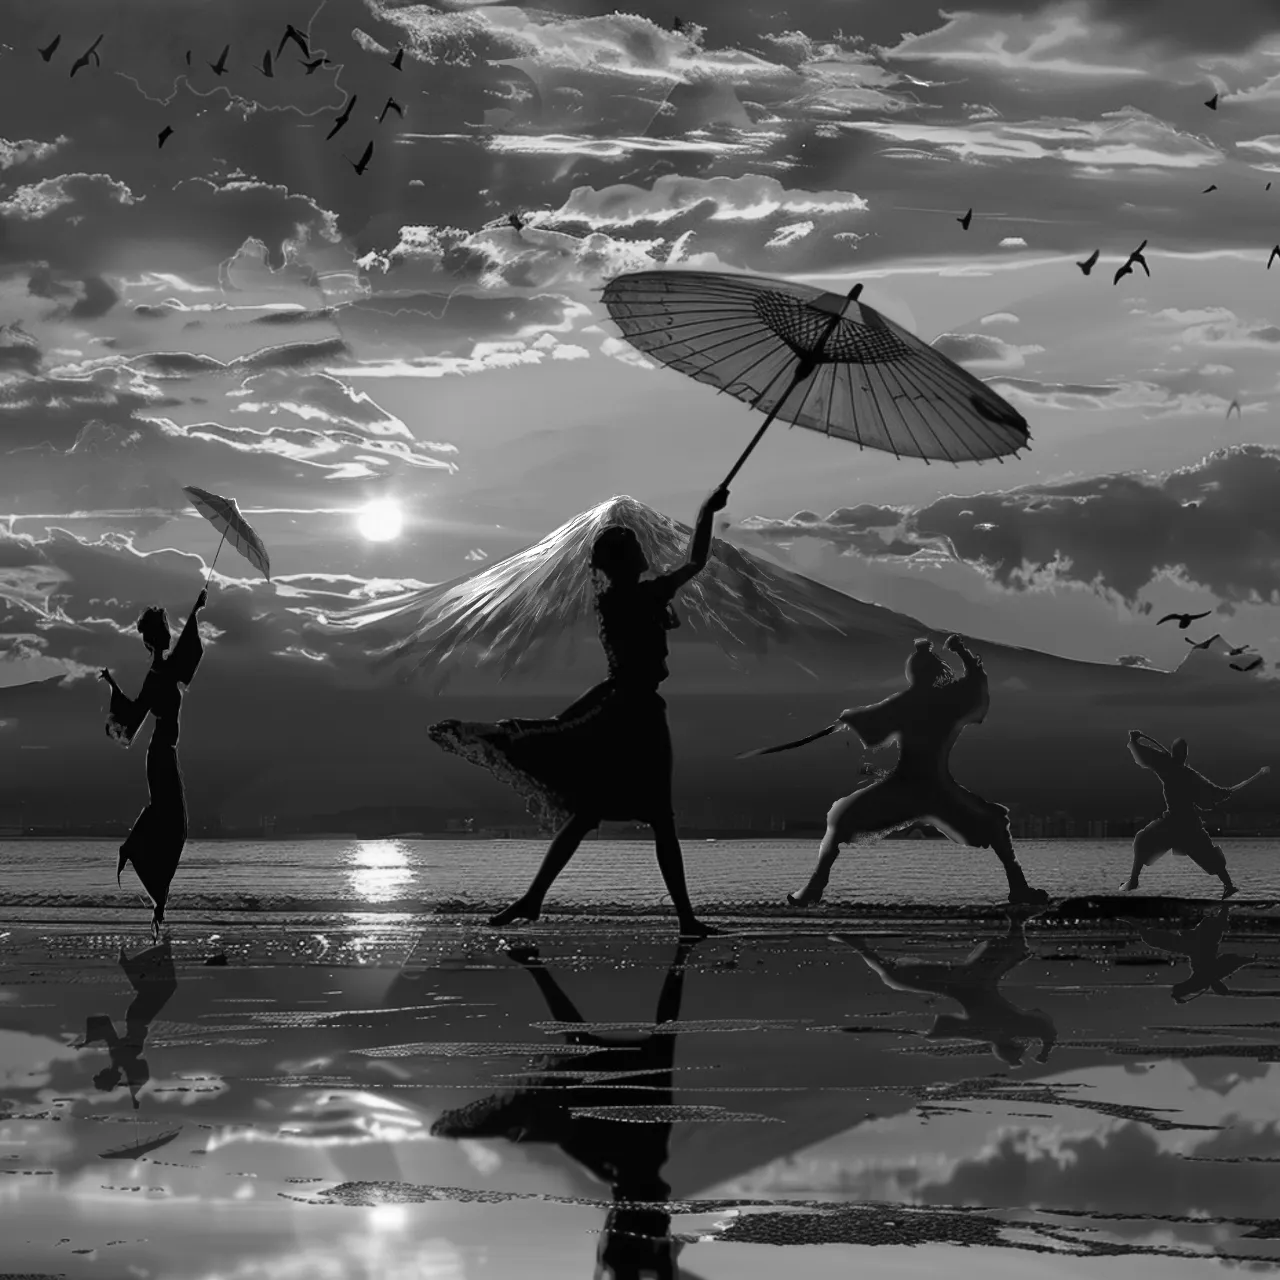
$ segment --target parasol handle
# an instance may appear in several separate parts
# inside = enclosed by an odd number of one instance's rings
[[[206,580],[205,589],[207,591],[211,579],[212,573],[222,546],[225,542],[226,532],[224,531],[217,550],[213,559],[210,565],[209,572]]]
[[[741,468],[776,417],[791,394],[802,381],[813,373],[825,345],[842,317],[838,314],[833,314],[812,353],[798,361],[790,384],[769,413],[719,487],[728,489]],[[855,284],[846,296],[849,301],[856,301],[863,289],[862,284]]]

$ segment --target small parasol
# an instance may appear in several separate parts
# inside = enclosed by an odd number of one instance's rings
[[[207,587],[223,543],[230,538],[235,549],[270,581],[269,555],[263,542],[241,513],[235,500],[192,486],[185,486],[183,490],[191,499],[197,511],[222,533],[222,537],[210,567],[206,583]]]
[[[754,275],[661,269],[620,274],[604,287],[602,299],[625,338],[643,354],[749,404],[767,416],[723,482],[729,485],[774,418],[897,456],[953,462],[1000,460],[1030,446],[1025,419],[992,389],[925,342],[860,301],[860,283],[843,296],[793,282]]]

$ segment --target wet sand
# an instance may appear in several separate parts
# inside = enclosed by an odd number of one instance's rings
[[[819,921],[781,928],[775,921],[678,953],[668,921],[554,922],[501,933],[462,918],[419,926],[359,917],[325,929],[243,920],[176,933],[167,950],[136,931],[0,926],[0,1198],[5,1272],[114,1277],[777,1277],[922,1274],[951,1265],[980,1276],[1209,1276],[1227,1259],[1280,1264],[1272,1162],[1280,1161],[1280,952],[1272,922],[1234,913],[1218,949],[1244,966],[1177,1004],[1169,990],[1191,971],[1186,961],[1145,942],[1124,922],[1073,924],[1058,912],[1026,923],[1024,955],[1000,920],[857,920],[864,955]],[[867,961],[885,962],[887,972],[940,981],[943,993],[895,989]],[[910,955],[933,970],[891,969]]]

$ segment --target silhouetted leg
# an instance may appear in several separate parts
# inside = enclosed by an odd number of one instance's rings
[[[1227,868],[1225,855],[1220,846],[1213,844],[1207,832],[1199,832],[1174,847],[1183,853],[1209,874],[1218,878],[1223,884],[1222,898],[1226,899],[1237,892],[1237,887],[1232,881]]]
[[[1008,885],[1008,900],[1012,903],[1035,905],[1047,903],[1049,899],[1047,892],[1030,886],[1016,857],[1011,835],[1008,810],[1005,806],[987,801],[955,783],[952,787],[931,798],[931,807],[922,815],[932,820],[952,838],[972,847],[992,848],[1004,868]]]
[[[1133,861],[1129,879],[1121,886],[1124,891],[1132,891],[1138,887],[1140,874],[1143,868],[1149,866],[1171,850],[1172,842],[1168,815],[1165,814],[1149,823],[1135,835],[1133,843]]]
[[[827,830],[820,844],[818,861],[804,890],[786,895],[791,906],[811,906],[821,900],[842,844],[851,842],[858,834],[871,834],[892,829],[920,816],[911,784],[891,776],[840,799],[832,807],[827,816]]]
[[[583,839],[599,823],[597,818],[576,814],[567,821],[554,838],[535,877],[526,893],[507,908],[490,918],[489,923],[494,926],[506,925],[517,919],[536,921],[539,917],[545,894],[568,863]]]
[[[681,937],[702,937],[722,934],[724,931],[705,924],[697,919],[688,893],[682,855],[674,815],[668,815],[652,823],[657,860],[668,892],[677,913]]]

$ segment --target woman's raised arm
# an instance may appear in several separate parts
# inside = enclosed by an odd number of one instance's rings
[[[705,568],[709,558],[713,532],[714,516],[727,505],[729,493],[727,487],[722,486],[710,494],[700,508],[689,547],[687,560],[685,564],[657,579],[662,591],[669,599],[684,585]]]

